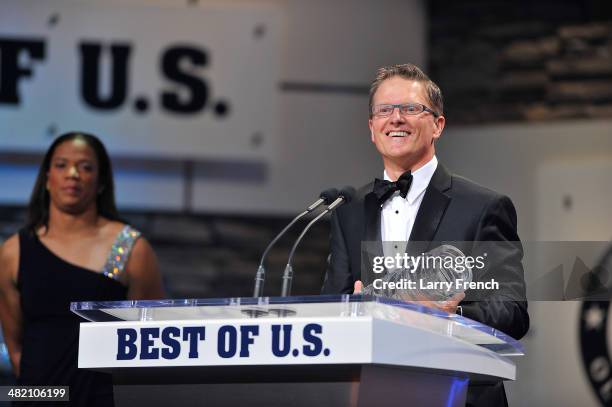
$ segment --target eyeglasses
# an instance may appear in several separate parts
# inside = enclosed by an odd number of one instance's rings
[[[390,116],[393,112],[395,108],[399,109],[400,114],[405,115],[416,115],[421,113],[425,111],[431,113],[434,117],[438,117],[440,115],[424,105],[417,103],[409,103],[405,104],[383,104],[375,105],[372,110],[373,116],[380,117],[386,117]]]

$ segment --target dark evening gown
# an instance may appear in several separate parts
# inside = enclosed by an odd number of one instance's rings
[[[34,234],[22,229],[19,234],[20,249],[17,287],[20,292],[22,315],[22,352],[18,385],[56,385],[69,386],[70,402],[58,402],[57,405],[68,406],[114,406],[111,375],[77,368],[79,323],[86,321],[69,310],[71,301],[103,301],[126,300],[127,288],[118,281],[107,274],[86,269],[67,262],[54,254]],[[51,406],[57,403],[45,401],[27,405]],[[19,402],[14,405],[23,406],[27,403]],[[130,246],[125,257],[129,256]],[[112,248],[116,249],[117,240]],[[109,259],[114,255],[111,251]]]

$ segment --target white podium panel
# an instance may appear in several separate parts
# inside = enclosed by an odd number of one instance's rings
[[[461,406],[464,402],[468,382],[489,383],[516,379],[516,367],[510,357],[524,354],[521,344],[503,333],[472,320],[414,304],[377,297],[345,295],[277,298],[245,298],[198,300],[134,301],[72,304],[72,311],[92,321],[81,323],[78,367],[113,373],[116,383],[133,390],[123,392],[122,398],[127,400],[134,391],[144,392],[143,388],[163,384],[188,384],[206,386],[192,394],[216,394],[210,405],[227,405],[248,400],[253,389],[273,389],[289,396],[297,392],[301,395],[293,405],[366,405],[397,386],[411,388],[411,401],[423,405]],[[269,391],[259,394],[255,405],[270,405]],[[317,391],[327,387],[335,389],[323,398]],[[395,405],[389,401],[379,405]]]
[[[187,300],[73,304],[73,310],[81,315],[116,321],[81,323],[79,346],[79,367],[92,369],[124,367],[184,366],[294,365],[311,364],[376,364],[446,370],[509,380],[515,380],[515,364],[503,355],[523,353],[519,343],[474,321],[416,305],[381,299],[376,297],[344,296],[328,302],[329,297],[308,297],[308,302],[299,302],[307,297],[296,297],[290,302],[260,301],[251,304],[247,299],[221,300],[229,303],[185,304]],[[497,353],[490,349],[496,347],[504,352]]]

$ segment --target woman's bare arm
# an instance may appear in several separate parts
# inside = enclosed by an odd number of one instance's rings
[[[2,326],[3,334],[15,375],[19,377],[19,370],[22,346],[22,314],[20,304],[20,295],[16,285],[17,273],[19,258],[19,240],[18,235],[12,235],[0,248],[0,319]]]
[[[157,259],[153,250],[147,240],[143,238],[139,238],[135,243],[129,258],[126,270],[128,278],[128,299],[132,300],[145,299],[160,299],[165,297],[161,276],[158,265]]]

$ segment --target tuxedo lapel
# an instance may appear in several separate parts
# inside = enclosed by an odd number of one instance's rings
[[[428,242],[418,246],[410,245],[410,252],[423,252],[429,250],[430,243],[433,239],[447,207],[451,199],[445,192],[451,187],[451,177],[447,170],[439,163],[438,166],[427,188],[416,217],[414,225],[409,238],[410,242]]]
[[[383,256],[383,250],[381,241],[382,237],[381,230],[381,207],[375,193],[371,192],[364,196],[364,228],[362,238],[362,243],[367,241],[367,251],[361,246],[362,262],[362,270],[372,270],[373,261],[373,257],[378,256]],[[362,275],[361,278],[365,285],[371,283],[372,273],[368,271],[368,275]]]
[[[381,207],[376,196],[372,191],[364,196],[365,223],[363,239],[365,241],[381,241],[381,229],[380,225],[381,219]]]

